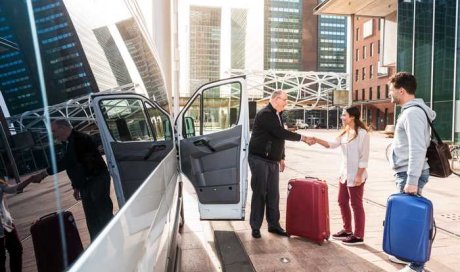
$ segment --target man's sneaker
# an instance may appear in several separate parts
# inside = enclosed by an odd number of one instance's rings
[[[350,232],[346,232],[345,230],[342,230],[338,232],[337,233],[332,235],[332,238],[336,240],[343,240],[352,235],[354,233]]]
[[[407,265],[402,269],[398,271],[401,272],[416,272],[418,271],[413,269],[408,265]],[[419,272],[423,272],[426,270],[422,270]]]
[[[390,255],[389,256],[389,260],[394,263],[402,264],[407,265],[410,263],[408,262],[407,262],[397,258],[397,257]]]
[[[353,235],[351,235],[349,236],[343,240],[342,241],[343,244],[352,246],[357,245],[365,244],[362,238],[359,238]]]

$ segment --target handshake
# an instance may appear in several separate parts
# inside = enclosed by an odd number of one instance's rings
[[[302,141],[306,143],[311,146],[312,145],[317,143],[317,141],[315,137],[310,137],[302,135],[301,140]]]

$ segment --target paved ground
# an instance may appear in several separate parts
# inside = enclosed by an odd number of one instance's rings
[[[263,238],[256,240],[251,237],[248,221],[237,221],[228,223],[236,233],[245,249],[256,271],[396,271],[403,266],[390,263],[381,248],[384,212],[387,198],[394,190],[392,173],[385,158],[385,147],[391,141],[378,132],[373,132],[371,139],[371,156],[369,166],[369,177],[365,191],[366,228],[365,245],[356,247],[346,247],[335,241],[327,242],[320,246],[300,238],[289,238],[279,237],[268,233],[264,223],[262,231]],[[424,194],[434,202],[438,232],[433,248],[432,257],[428,264],[428,270],[439,272],[460,271],[460,190],[460,177],[452,176],[446,179],[431,178],[425,190]],[[340,158],[339,150],[330,150],[317,146],[310,147],[302,143],[287,142],[287,169],[281,176],[281,198],[282,224],[284,224],[288,180],[295,177],[314,176],[327,180],[329,185],[331,232],[341,229],[341,219],[336,200],[337,190],[336,180]],[[213,228],[215,224],[199,220],[195,195],[192,187],[188,184],[185,188],[185,206],[186,224],[182,237],[182,271],[218,271],[222,270],[214,245]],[[34,255],[29,229],[31,224],[40,217],[56,210],[55,198],[50,196],[54,194],[53,178],[49,177],[40,184],[32,184],[21,194],[8,196],[7,202],[14,218],[24,247],[24,271],[36,271]],[[77,225],[85,247],[90,243],[81,204],[74,200],[66,175],[62,173],[59,177],[59,189],[62,209],[72,211],[76,219]],[[303,134],[326,138],[333,138],[337,131],[313,130],[305,130]],[[248,204],[246,218],[249,218],[250,205]],[[289,259],[288,263],[280,262],[281,258]],[[115,198],[112,193],[112,199],[115,205]],[[249,191],[248,196],[249,203],[251,195]]]
[[[31,237],[30,236],[30,225],[41,217],[57,210],[56,197],[56,193],[54,189],[54,181],[53,177],[48,177],[39,184],[31,184],[25,188],[23,193],[15,195],[7,195],[7,201],[9,209],[14,219],[15,224],[24,249],[23,260],[23,272],[33,272],[37,271],[34,251]],[[87,230],[85,218],[81,201],[76,201],[73,196],[73,191],[67,176],[64,171],[58,175],[60,205],[62,210],[68,210],[73,213],[82,242],[85,248],[89,247],[90,242],[88,230]],[[112,190],[111,195],[115,213],[118,209],[112,185]],[[23,176],[22,179],[25,179],[29,176]]]
[[[267,232],[267,227],[265,222],[262,229],[262,239],[253,239],[248,221],[236,221],[230,223],[237,234],[251,260],[255,271],[397,271],[404,266],[391,263],[382,249],[383,222],[387,197],[395,190],[392,173],[385,157],[385,147],[392,141],[379,132],[373,132],[371,139],[371,151],[368,171],[369,176],[364,193],[366,217],[365,245],[352,247],[343,246],[340,242],[331,240],[320,246],[305,239],[280,237]],[[431,178],[423,194],[433,201],[438,232],[433,246],[431,258],[427,265],[427,270],[438,272],[460,271],[460,199],[460,177],[452,176],[445,179]],[[326,149],[318,145],[309,147],[303,143],[295,142],[287,142],[286,157],[287,169],[281,176],[280,182],[282,223],[284,227],[286,209],[287,183],[290,178],[309,176],[314,176],[327,180],[329,187],[330,214],[331,220],[331,233],[341,229],[341,219],[337,201],[337,174],[339,170],[340,154],[338,149],[332,150]],[[185,194],[186,226],[182,238],[182,271],[222,271],[215,249],[211,223],[199,220],[195,195],[192,188],[187,185]],[[335,137],[338,131],[314,130],[306,130],[301,133],[326,139]],[[248,203],[246,219],[249,218],[250,205]],[[281,262],[282,258],[290,259],[288,263]],[[249,203],[252,192],[248,192]]]

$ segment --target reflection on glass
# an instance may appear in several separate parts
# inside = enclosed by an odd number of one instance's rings
[[[185,114],[184,127],[186,137],[192,136],[191,129],[189,127],[190,120],[193,120],[194,124],[194,130],[197,134],[193,136],[203,135],[227,129],[235,126],[238,124],[241,104],[241,87],[239,83],[234,83],[226,85],[218,86],[204,90],[202,95],[203,115],[202,120],[199,112],[201,101],[200,96],[196,97],[194,101]]]
[[[412,63],[413,41],[413,28],[414,0],[407,0],[405,1],[399,1],[398,8],[398,24],[397,55],[397,71],[403,71],[412,72]]]
[[[201,127],[201,123],[202,121],[200,108],[201,102],[201,97],[199,94],[194,100],[184,115],[184,127],[183,134],[187,138],[203,135],[203,133]]]
[[[102,111],[105,115],[105,119],[113,138],[118,141],[131,141],[150,140],[154,140],[153,136],[146,122],[143,106],[141,101],[137,99],[115,99],[111,100],[103,100],[100,106]]]
[[[170,120],[165,114],[155,107],[153,106],[149,103],[145,103],[145,105],[148,117],[152,126],[152,128],[154,133],[154,137],[156,141],[171,141],[172,139],[172,129],[171,127]]]
[[[40,89],[33,41],[26,1],[0,1],[0,37],[15,45],[16,49],[7,50],[0,46],[0,88],[10,115],[19,115],[29,110],[24,119],[13,116],[12,131],[7,131],[8,142],[1,141],[0,150],[9,144],[21,174],[40,174],[43,169],[49,167],[53,157],[59,160],[66,157],[66,141],[54,141],[56,153],[48,144],[46,129],[51,127],[50,122],[44,121],[43,100],[40,93],[44,92],[50,107],[46,113],[53,119],[66,119],[73,127],[84,135],[91,134],[90,138],[100,146],[99,128],[94,121],[93,111],[89,104],[89,94],[127,85],[137,86],[133,90],[155,100],[162,108],[169,109],[169,104],[164,79],[153,49],[153,45],[149,44],[142,18],[134,18],[124,0],[31,0],[38,43],[46,89]],[[71,210],[84,247],[88,247],[90,241],[84,213],[82,203],[75,200],[68,174],[60,173],[54,183],[52,178],[48,177],[39,185],[31,184],[20,194],[7,197],[11,212],[14,216],[19,238],[24,241],[23,266],[35,271],[38,264],[34,257],[32,239],[25,239],[30,236],[30,224],[41,217],[56,211],[57,202],[65,210]],[[132,193],[159,163],[157,156],[164,158],[172,148],[172,128],[168,115],[152,105],[133,100],[109,100],[102,106],[109,121],[109,129],[115,139],[120,142],[139,141],[160,141],[158,149],[144,161],[150,167],[140,175],[132,178],[139,180]],[[61,261],[62,267],[65,257],[69,265],[74,259],[69,257],[74,242],[67,237],[67,250],[60,253],[62,246],[54,249],[54,259]],[[0,170],[4,172],[0,178],[12,176],[9,162],[5,161]],[[25,140],[13,141],[18,135],[30,135],[31,145],[24,149]],[[84,170],[72,173],[86,180],[92,180]],[[56,230],[52,240],[60,241],[59,237],[67,235]],[[45,249],[35,248],[35,257],[40,258],[37,250]],[[157,196],[165,194],[162,190]],[[23,209],[26,202],[28,209]],[[146,145],[144,153],[150,146]]]
[[[426,102],[430,102],[431,90],[431,83],[432,47],[433,15],[433,0],[421,0],[416,2],[415,7],[416,11],[415,18],[415,38],[414,36],[415,44],[414,73],[417,78],[417,97],[422,98]]]

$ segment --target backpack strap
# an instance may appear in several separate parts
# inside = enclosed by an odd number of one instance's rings
[[[405,108],[407,109],[413,107],[417,107],[421,109],[425,114],[425,115],[433,133],[430,135],[433,140],[433,134],[434,134],[435,137],[437,142],[441,144],[443,143],[440,137],[435,129],[433,124],[430,120],[426,111],[419,105],[415,105]]]

